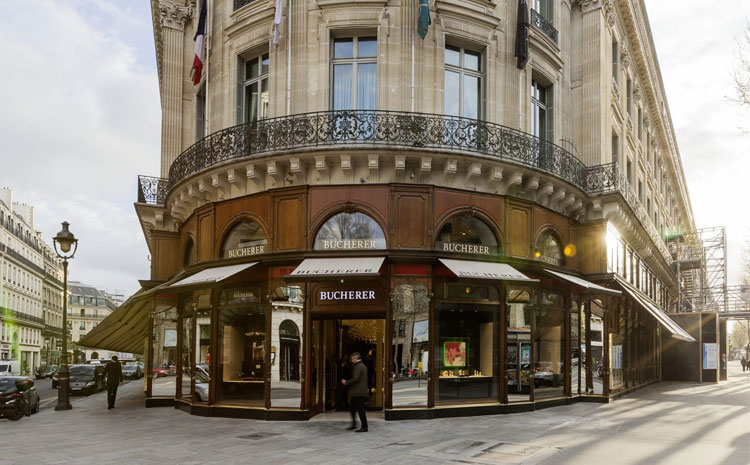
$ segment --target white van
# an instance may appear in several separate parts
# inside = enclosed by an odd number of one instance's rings
[[[17,360],[0,360],[0,376],[20,376],[21,374],[20,362]]]

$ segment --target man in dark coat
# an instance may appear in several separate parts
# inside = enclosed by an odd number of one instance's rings
[[[348,379],[341,379],[342,384],[349,387],[350,401],[350,410],[352,423],[349,429],[356,429],[355,410],[359,415],[361,426],[356,432],[368,432],[368,425],[366,416],[365,405],[369,398],[368,376],[367,367],[362,363],[361,356],[357,351],[351,355],[352,371],[352,378]]]
[[[111,361],[106,365],[107,388],[108,394],[107,398],[108,402],[108,409],[114,408],[117,391],[119,385],[123,380],[122,369],[117,356],[113,356]]]

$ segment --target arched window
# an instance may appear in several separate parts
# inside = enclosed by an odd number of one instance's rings
[[[265,233],[258,223],[246,219],[233,226],[226,236],[221,248],[221,258],[234,258],[261,254],[267,252],[267,239]]]
[[[184,251],[183,262],[184,267],[190,266],[196,262],[196,250],[192,238],[188,236],[186,243]]]
[[[450,219],[441,229],[436,240],[435,247],[437,251],[459,253],[463,254],[494,255],[498,254],[500,251],[497,238],[488,224],[476,217],[469,215],[458,215]]]
[[[314,246],[314,250],[350,250],[373,249],[385,249],[386,245],[384,233],[376,221],[367,215],[359,212],[342,212],[332,216],[321,226],[316,235]]]
[[[535,256],[538,260],[555,265],[563,265],[563,246],[557,235],[551,230],[547,230],[539,236],[536,245]]]

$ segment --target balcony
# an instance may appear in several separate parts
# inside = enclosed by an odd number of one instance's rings
[[[616,162],[608,164],[595,166],[588,168],[587,177],[587,185],[585,190],[592,196],[606,195],[612,193],[620,193],[639,221],[651,239],[667,262],[671,262],[671,255],[666,245],[652,221],[650,216],[620,169]]]
[[[531,24],[542,32],[547,36],[557,45],[558,43],[558,32],[550,20],[547,19],[534,9],[531,9]]]
[[[267,119],[228,128],[205,137],[183,152],[171,165],[168,179],[140,176],[138,182],[138,202],[162,205],[169,191],[186,179],[214,167],[259,156],[330,147],[340,148],[349,147],[371,148],[381,146],[397,149],[427,149],[477,154],[503,161],[508,161],[543,171],[583,189],[586,181],[586,166],[571,153],[557,145],[518,130],[483,121],[442,115],[383,111],[328,111],[303,114]]]
[[[8,323],[24,322],[29,323],[35,324],[43,327],[45,323],[43,318],[30,315],[14,310],[2,307],[0,307],[0,321]]]
[[[34,263],[16,251],[8,247],[4,244],[0,244],[0,252],[7,253],[7,255],[13,258],[22,264],[30,269],[35,271],[43,276],[45,274],[45,270]]]

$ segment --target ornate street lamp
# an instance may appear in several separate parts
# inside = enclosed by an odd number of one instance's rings
[[[64,276],[63,322],[62,343],[62,356],[58,373],[59,388],[58,397],[58,402],[55,407],[55,411],[72,409],[70,402],[69,377],[69,373],[67,347],[67,304],[68,300],[67,291],[67,274],[68,260],[72,259],[77,250],[77,245],[78,241],[73,234],[68,228],[69,222],[62,222],[62,229],[53,239],[56,254],[63,260]]]

